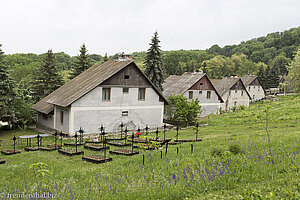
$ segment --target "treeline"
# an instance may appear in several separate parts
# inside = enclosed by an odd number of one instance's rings
[[[179,75],[185,72],[193,71],[197,69],[203,70],[210,78],[220,78],[236,74],[240,76],[248,74],[257,74],[263,81],[265,88],[278,87],[279,81],[280,78],[287,74],[287,70],[286,66],[291,62],[297,49],[300,44],[300,27],[296,28],[293,28],[283,32],[279,32],[271,33],[266,36],[252,39],[237,45],[227,45],[222,48],[217,45],[214,45],[208,49],[204,50],[189,50],[167,51],[162,51],[162,59],[168,76],[174,74]],[[141,62],[146,52],[135,52],[133,54],[136,61]]]

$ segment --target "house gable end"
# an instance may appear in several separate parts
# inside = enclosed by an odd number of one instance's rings
[[[138,87],[152,87],[152,86],[142,73],[141,73],[133,63],[130,63],[130,64],[112,76],[106,80],[101,84],[99,85],[104,86],[119,86]]]

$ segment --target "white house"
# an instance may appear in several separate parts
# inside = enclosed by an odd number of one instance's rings
[[[260,80],[259,79],[256,75],[246,75],[241,78],[246,88],[252,99],[252,101],[257,101],[262,99],[265,98],[265,91],[262,85]]]
[[[163,84],[163,93],[166,98],[172,95],[181,95],[185,96],[190,100],[198,98],[200,102],[202,113],[199,115],[204,116],[208,115],[212,113],[218,113],[219,110],[223,101],[221,97],[215,88],[210,81],[205,73],[199,72],[185,72],[182,76],[175,75],[171,75],[167,78]]]
[[[120,122],[132,129],[139,127],[153,127],[162,126],[164,105],[168,102],[159,91],[136,65],[132,60],[111,60],[101,64],[96,64],[50,94],[33,106],[33,109],[37,111],[37,126],[41,128],[52,130],[60,130],[72,135],[81,127],[88,133],[97,133],[101,124],[103,124],[107,132],[119,131]]]
[[[237,107],[241,105],[248,107],[250,102],[251,98],[250,94],[247,91],[241,79],[242,78],[234,77],[226,77],[222,79],[210,79],[212,83],[217,90],[218,92],[221,96],[224,102],[223,104],[222,102],[222,110],[228,111],[229,109],[233,107]]]

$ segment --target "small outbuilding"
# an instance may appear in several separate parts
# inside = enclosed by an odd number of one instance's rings
[[[106,132],[110,132],[119,131],[121,122],[130,129],[144,128],[146,125],[151,128],[162,126],[163,120],[164,105],[168,103],[160,92],[137,66],[132,60],[124,59],[120,60],[111,60],[101,64],[96,64],[85,71],[41,100],[32,108],[37,111],[37,127],[50,130],[60,130],[72,135],[81,127],[88,133],[98,133],[100,125],[104,126]]]

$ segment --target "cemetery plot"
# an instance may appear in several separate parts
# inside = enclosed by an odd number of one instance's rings
[[[115,149],[117,150],[109,151],[110,154],[122,155],[129,156],[135,155],[140,153],[136,151],[134,151],[136,152],[124,149]]]
[[[7,162],[5,160],[1,159],[0,160],[0,164],[5,164]]]
[[[13,140],[13,145],[14,149],[12,150],[3,150],[2,149],[1,154],[6,155],[11,155],[19,153],[21,153],[21,152],[15,149],[16,142],[17,138],[15,136],[11,139]]]
[[[73,149],[59,149],[58,152],[62,154],[70,156],[79,155],[83,155],[84,153],[84,151],[77,151]]]
[[[98,164],[112,161],[112,158],[109,158],[98,155],[88,155],[90,156],[86,156],[82,157],[83,160],[89,162],[95,163]]]
[[[104,145],[96,144],[87,144],[89,145],[85,145],[84,148],[87,149],[93,150],[96,151],[102,151],[106,149],[110,149],[110,147],[108,146],[104,147]]]
[[[114,146],[122,147],[131,146],[131,144],[129,143],[117,141],[111,141],[106,144],[108,144]]]
[[[183,142],[199,142],[203,140],[201,139],[194,140],[192,139],[182,139],[178,140],[174,140],[174,142],[178,143]]]
[[[85,153],[82,151],[78,151],[78,147],[77,149],[78,143],[77,139],[78,137],[78,132],[80,133],[80,137],[83,137],[81,136],[84,131],[83,132],[83,128],[82,130],[80,126],[80,130],[75,132],[75,145],[74,143],[75,149],[59,149],[58,152],[65,155],[71,156],[76,155],[80,155]]]
[[[2,149],[1,154],[6,155],[11,155],[19,153],[22,153],[18,150],[3,150]]]
[[[30,151],[36,151],[40,149],[37,147],[25,147],[24,150],[29,152]]]

